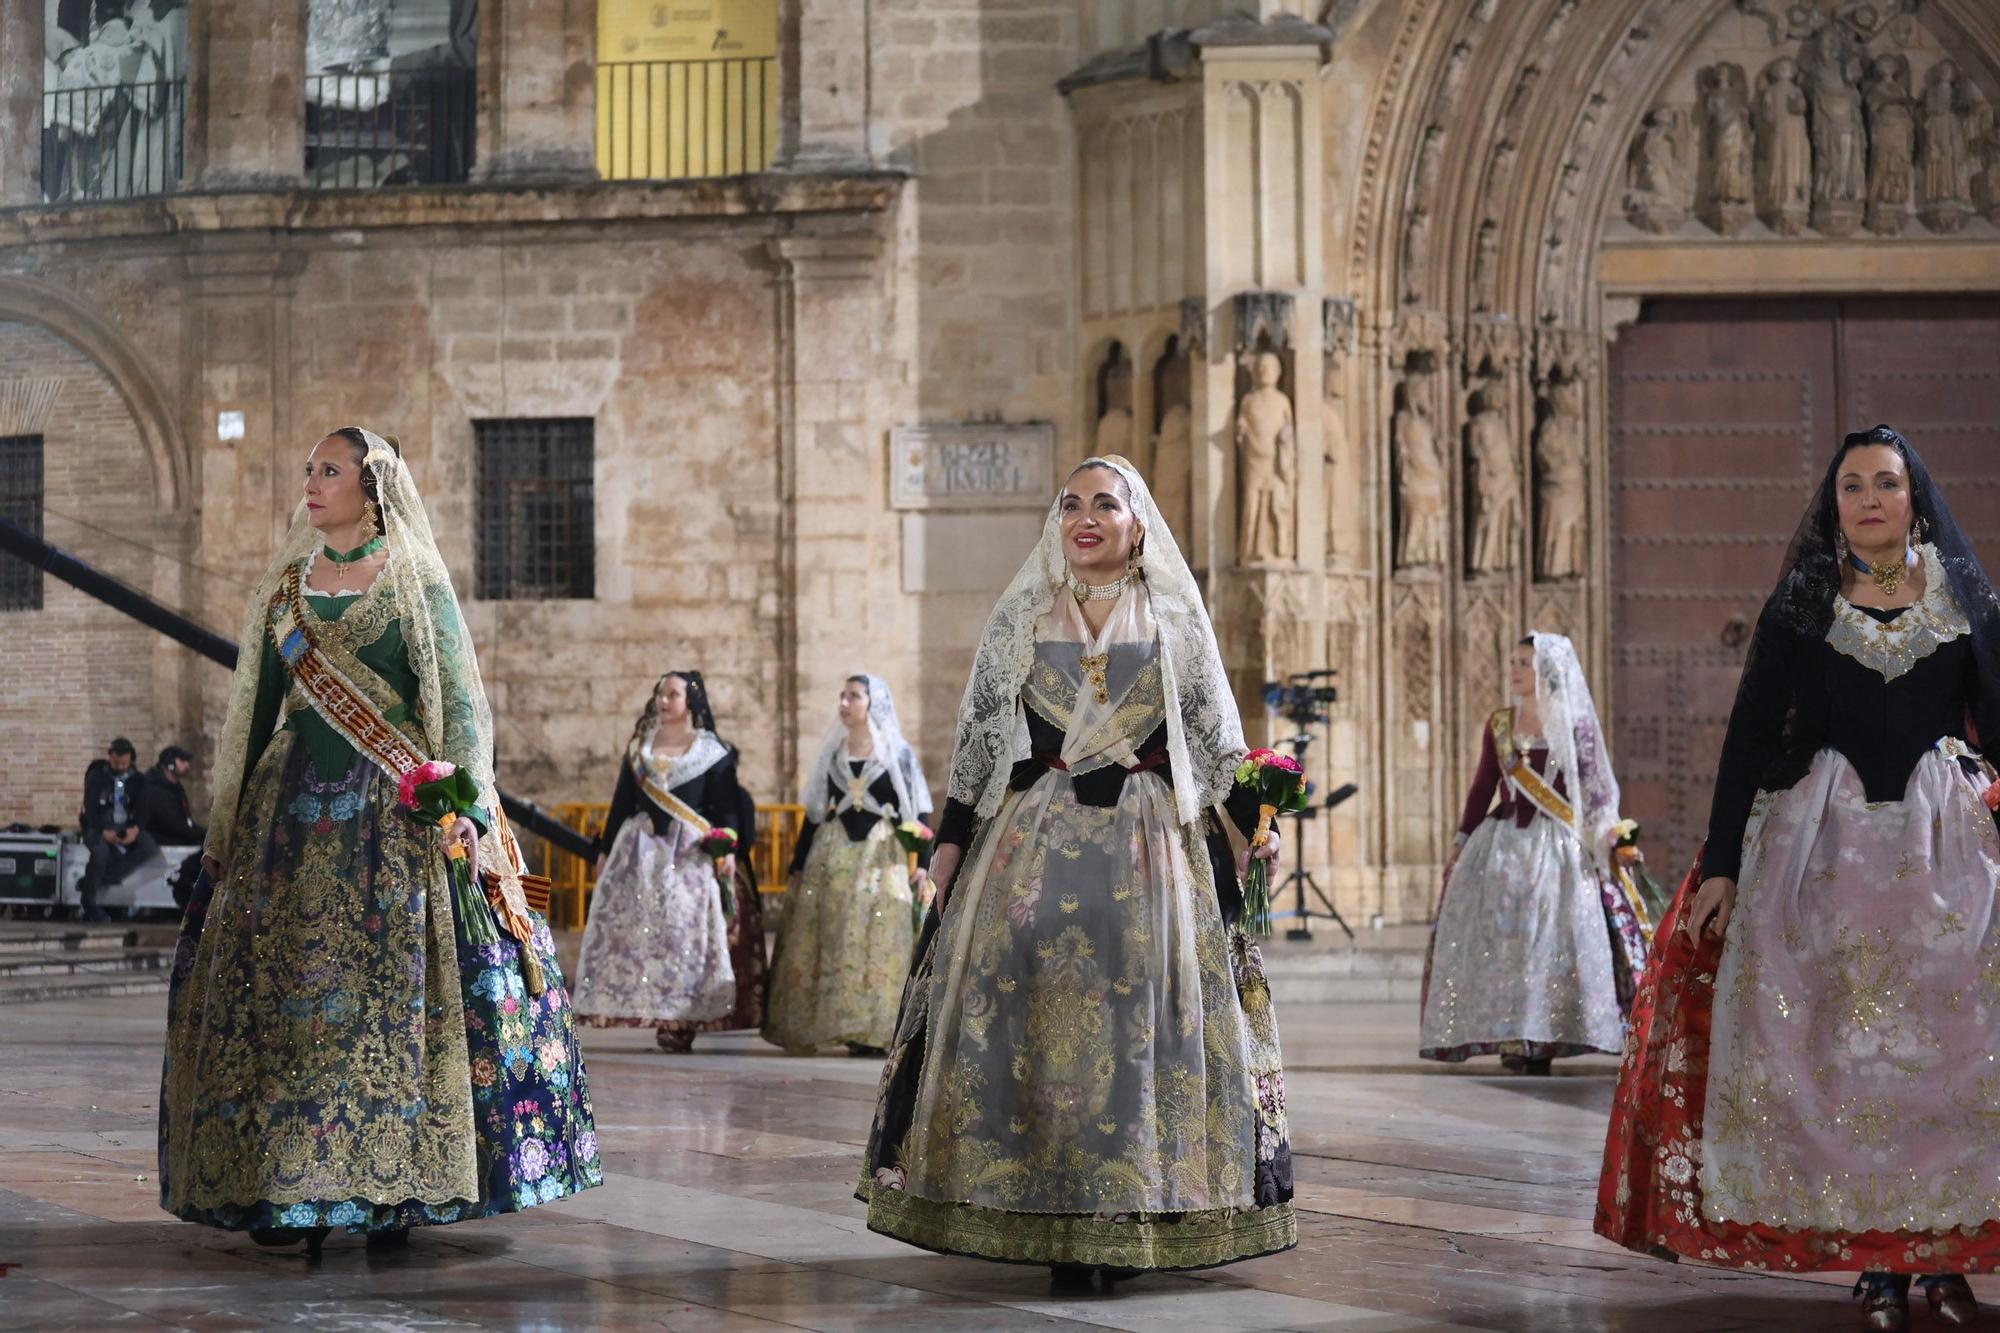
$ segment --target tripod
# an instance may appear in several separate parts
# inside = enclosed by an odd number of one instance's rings
[[[1294,891],[1296,904],[1293,914],[1297,923],[1286,930],[1286,939],[1293,941],[1306,941],[1312,938],[1310,920],[1317,915],[1339,926],[1351,942],[1355,939],[1355,933],[1334,906],[1305,864],[1303,827],[1306,820],[1316,819],[1321,809],[1331,809],[1355,794],[1358,788],[1349,782],[1330,794],[1323,805],[1287,813],[1285,817],[1293,821],[1293,868],[1271,894],[1274,905],[1288,888]],[[1305,752],[1314,738],[1310,732],[1303,731],[1280,743],[1287,745],[1303,769]],[[1320,906],[1316,909],[1308,903],[1308,891]]]

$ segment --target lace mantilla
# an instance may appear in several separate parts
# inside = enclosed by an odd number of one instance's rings
[[[688,750],[669,759],[658,754],[649,744],[642,746],[635,741],[632,747],[635,773],[641,776],[657,774],[661,786],[671,791],[705,773],[728,755],[727,746],[712,731],[698,730]]]
[[[1825,640],[1834,650],[1880,673],[1889,682],[1901,677],[1943,645],[1970,633],[1969,620],[1953,595],[1934,547],[1927,543],[1919,547],[1925,573],[1925,593],[1889,622],[1878,621],[1840,595],[1835,598],[1835,616]]]

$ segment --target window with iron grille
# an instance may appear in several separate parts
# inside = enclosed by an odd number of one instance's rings
[[[38,536],[42,533],[43,489],[43,436],[37,435],[0,436],[0,517]],[[0,558],[0,612],[43,609],[42,569],[15,557]]]
[[[586,599],[594,597],[594,421],[589,418],[517,418],[474,421],[478,496],[476,583],[481,599]]]

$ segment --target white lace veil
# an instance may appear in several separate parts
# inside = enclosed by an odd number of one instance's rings
[[[849,678],[865,682],[869,697],[868,722],[874,749],[860,776],[864,785],[870,785],[886,771],[894,785],[898,818],[908,821],[933,812],[932,797],[917,757],[903,734],[890,688],[880,677],[858,674]],[[801,787],[800,803],[813,823],[824,823],[835,811],[838,804],[833,792],[848,790],[852,774],[846,763],[849,732],[836,716]]]
[[[497,815],[500,803],[494,775],[493,720],[470,638],[410,469],[387,439],[362,429],[366,449],[362,464],[373,482],[387,558],[378,578],[393,601],[419,691],[414,716],[427,757],[447,760],[466,770],[476,780],[483,808]],[[246,613],[227,717],[216,755],[212,783],[214,798],[206,850],[227,862],[245,780],[257,757],[247,753],[268,635],[268,610],[288,569],[300,564],[323,543],[301,500],[280,550],[259,584]],[[489,832],[481,845],[481,864],[512,880],[513,858],[501,854],[498,838]]]
[[[1221,801],[1232,787],[1234,771],[1246,751],[1240,719],[1200,590],[1142,477],[1126,459],[1113,456],[1089,458],[1077,468],[1107,467],[1119,473],[1144,534],[1141,567],[1157,628],[1167,713],[1168,745],[1178,817],[1184,825],[1197,822],[1203,809]],[[1060,493],[1051,504],[1040,540],[997,603],[985,627],[959,713],[949,781],[949,796],[974,807],[981,819],[993,816],[1003,799],[1012,764],[1030,754],[1021,694],[1034,658],[1037,623],[1063,592],[1066,564],[1060,544]]]
[[[1607,860],[1610,829],[1619,821],[1620,792],[1595,706],[1574,645],[1565,635],[1538,632],[1532,635],[1535,654],[1536,695],[1542,730],[1550,749],[1550,777],[1560,773],[1574,814],[1574,829],[1590,855],[1599,862]]]

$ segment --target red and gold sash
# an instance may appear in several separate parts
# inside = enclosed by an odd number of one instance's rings
[[[271,603],[268,624],[273,645],[299,688],[324,721],[394,781],[429,761],[407,734],[386,720],[376,700],[333,660],[307,629],[302,609],[301,570],[295,565],[288,571]],[[357,660],[353,665],[386,695],[391,692]]]
[[[1492,714],[1489,723],[1503,770],[1518,790],[1542,811],[1567,827],[1575,828],[1574,808],[1543,776],[1532,768],[1525,753],[1516,749],[1513,727],[1515,714],[1511,707],[1503,707]]]

